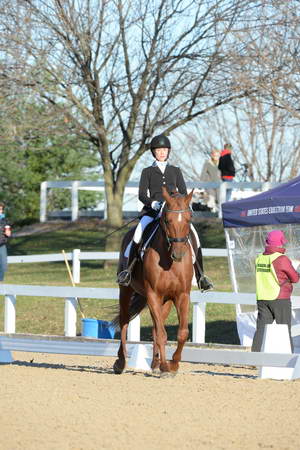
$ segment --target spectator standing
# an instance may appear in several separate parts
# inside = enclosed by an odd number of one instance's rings
[[[219,160],[218,167],[221,173],[221,177],[222,181],[227,182],[233,182],[233,181],[235,174],[235,168],[234,163],[232,159],[232,145],[228,143],[226,144],[225,144],[222,151],[221,152]],[[229,201],[231,197],[232,189],[227,189],[226,192],[226,201]]]
[[[265,325],[270,324],[275,320],[277,324],[287,324],[288,326],[292,352],[293,346],[291,335],[291,295],[293,288],[292,283],[299,282],[299,274],[294,268],[291,260],[285,254],[284,244],[288,243],[282,230],[274,230],[267,234],[266,244],[264,253],[259,255],[256,259],[255,265],[256,271],[256,292],[258,313],[257,320],[257,326],[252,345],[252,351],[257,352],[261,351],[261,347],[264,333]]]
[[[4,203],[0,203],[0,281],[3,281],[5,273],[7,269],[7,251],[6,244],[8,239],[11,235],[11,228],[5,216],[5,215],[4,211],[5,207]]]
[[[201,181],[208,182],[220,182],[220,175],[218,167],[220,152],[219,150],[213,149],[210,154],[210,158],[204,162],[200,178]],[[215,188],[207,189],[208,196],[208,200],[207,205],[213,212],[217,211],[219,189]]]

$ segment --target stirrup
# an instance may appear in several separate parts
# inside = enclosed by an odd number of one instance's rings
[[[130,285],[131,281],[131,272],[127,269],[120,272],[117,277],[117,283],[122,286],[124,286],[126,287]]]
[[[198,280],[197,281],[199,289],[203,292],[210,290],[212,290],[214,286],[213,287],[213,283],[205,276],[203,276]]]

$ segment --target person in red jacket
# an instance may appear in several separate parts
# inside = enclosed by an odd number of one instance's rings
[[[235,168],[234,163],[232,159],[232,145],[228,143],[226,144],[225,144],[222,151],[221,151],[218,165],[218,169],[219,169],[221,173],[221,177],[222,181],[227,182],[232,182],[234,178],[235,174]],[[231,197],[232,189],[227,189],[226,192],[226,201],[229,201]]]
[[[293,289],[293,284],[299,281],[299,274],[294,268],[291,260],[284,254],[286,250],[284,247],[287,241],[282,230],[274,230],[267,234],[265,250],[263,254],[259,255],[256,259],[256,290],[258,314],[257,319],[257,326],[252,345],[252,351],[260,352],[264,333],[265,325],[270,324],[275,320],[277,324],[288,324],[292,352],[293,346],[291,335],[291,296]],[[295,263],[298,265],[299,261]]]

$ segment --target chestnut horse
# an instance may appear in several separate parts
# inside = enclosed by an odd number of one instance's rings
[[[192,212],[189,206],[192,198],[193,192],[185,196],[179,194],[169,195],[167,191],[163,186],[163,196],[165,203],[159,223],[159,226],[144,254],[143,261],[138,260],[133,270],[130,286],[120,286],[119,305],[119,314],[114,322],[119,324],[121,335],[120,346],[118,352],[118,358],[114,364],[114,372],[118,374],[122,373],[126,365],[126,334],[129,321],[139,314],[144,307],[148,305],[153,322],[153,358],[151,366],[152,370],[160,370],[162,375],[175,374],[178,369],[183,347],[188,337],[188,319],[191,285],[193,274],[193,267],[191,247],[188,241],[189,237]],[[166,360],[165,346],[167,341],[167,335],[164,324],[173,303],[175,304],[179,324],[177,338],[177,347],[170,362]],[[128,232],[123,239],[121,254],[122,255],[133,235],[134,229]],[[122,269],[122,256],[120,256],[119,267],[119,273]]]

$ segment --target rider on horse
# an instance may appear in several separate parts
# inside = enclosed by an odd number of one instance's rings
[[[179,192],[179,194],[186,195],[187,191],[184,179],[180,168],[169,164],[167,160],[169,156],[171,148],[171,143],[167,136],[163,135],[157,135],[151,140],[150,147],[152,154],[155,159],[154,163],[149,167],[143,169],[140,180],[139,187],[139,199],[144,205],[140,221],[136,228],[132,241],[124,253],[127,258],[127,268],[119,273],[117,281],[120,285],[127,286],[131,283],[131,274],[139,255],[139,250],[143,232],[148,224],[154,221],[154,219],[160,215],[160,211],[163,204],[162,186],[166,187],[169,193]],[[195,254],[194,270],[198,286],[201,290],[206,290],[212,288],[212,284],[207,280],[203,273],[202,255],[201,251],[200,242],[195,228],[191,225],[192,232],[190,238],[191,243]]]

